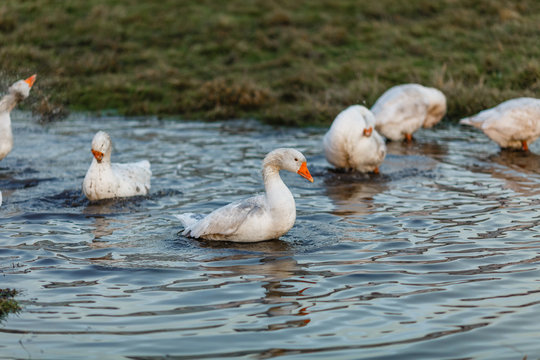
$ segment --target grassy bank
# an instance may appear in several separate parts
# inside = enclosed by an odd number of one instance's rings
[[[350,0],[281,1],[277,0],[230,1],[124,0],[4,0],[0,5],[0,83],[3,91],[14,80],[38,72],[32,107],[44,114],[63,107],[71,110],[112,111],[128,115],[177,115],[189,119],[205,119],[254,117],[270,123],[295,125],[314,124],[329,124],[337,113],[349,104],[362,103],[370,107],[384,90],[399,83],[416,82],[440,88],[449,98],[448,117],[453,120],[512,97],[540,95],[540,2],[533,0],[516,1],[496,0],[414,0],[410,1],[392,0],[362,1]]]

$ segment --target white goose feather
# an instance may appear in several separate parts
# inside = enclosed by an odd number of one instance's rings
[[[11,120],[10,113],[19,102],[25,99],[29,96],[29,92],[35,81],[37,75],[33,75],[25,80],[20,80],[16,82],[8,89],[8,93],[0,101],[0,160],[6,157],[11,151],[13,147],[13,137],[11,127]]]
[[[87,172],[83,182],[83,192],[88,199],[93,201],[110,198],[118,198],[142,195],[146,195],[150,188],[150,181],[151,175],[150,164],[146,159],[138,162],[122,164],[111,163],[112,144],[109,135],[103,131],[99,131],[94,137],[92,143],[92,151],[94,158]]]
[[[405,139],[410,140],[413,133],[422,127],[430,128],[439,122],[446,113],[446,98],[442,92],[437,89],[423,86],[418,84],[403,84],[391,88],[384,93],[375,103],[371,109],[376,119],[376,128],[382,135],[391,140],[397,141]]]
[[[323,138],[323,143],[326,157],[329,163],[338,168],[350,169],[362,172],[378,172],[378,168],[385,158],[386,152],[386,146],[384,140],[375,129],[375,119],[370,110],[363,106],[359,105],[353,105],[344,110],[336,117],[328,131]]]
[[[491,139],[503,148],[511,148],[528,150],[528,145],[540,137],[540,99],[523,97],[506,101],[492,108],[484,110],[473,116],[466,118],[460,120],[460,123],[476,127],[481,130]]]

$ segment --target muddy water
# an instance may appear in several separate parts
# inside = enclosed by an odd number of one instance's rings
[[[95,118],[80,116],[45,127],[34,124],[25,113],[14,114],[15,150],[0,163],[0,188],[5,196],[0,212],[0,284],[21,290],[22,313],[4,318],[0,325],[0,358],[99,359],[144,359],[237,358],[442,359],[537,359],[540,355],[540,286],[539,225],[540,143],[533,144],[530,155],[502,151],[477,131],[451,125],[420,132],[414,145],[391,144],[379,177],[331,172],[321,152],[322,129],[278,129],[247,121],[216,123],[181,122],[144,119]],[[314,185],[291,173],[281,174],[297,199],[297,219],[295,227],[279,240],[255,244],[219,243],[189,239],[179,235],[181,227],[171,214],[188,211],[206,212],[238,198],[261,192],[260,160],[270,150],[283,146],[299,148],[307,157]],[[151,160],[153,173],[151,194],[147,197],[90,204],[81,194],[81,183],[91,160],[90,143],[94,133],[101,129],[110,133],[114,143],[113,161]]]

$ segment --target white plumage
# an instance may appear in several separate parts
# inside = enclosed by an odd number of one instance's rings
[[[183,235],[198,238],[242,242],[255,242],[273,239],[277,239],[291,229],[296,219],[296,210],[294,197],[279,175],[280,170],[295,172],[312,182],[314,181],[307,168],[306,160],[303,154],[292,148],[280,148],[268,153],[263,161],[263,177],[265,189],[265,194],[237,201],[215,210],[206,216],[198,214],[188,213],[175,216],[182,222],[184,228]]]
[[[512,148],[528,150],[528,145],[540,137],[540,99],[530,98],[525,97],[508,100],[492,108],[484,110],[473,116],[459,120],[461,124],[470,125],[482,130],[487,136],[503,148]]]
[[[328,131],[323,138],[323,142],[326,158],[330,164],[338,168],[351,169],[362,172],[374,172],[378,173],[378,168],[385,158],[386,152],[386,146],[383,139],[374,128],[375,126],[375,119],[370,110],[363,106],[359,105],[353,105],[344,110],[336,117]]]
[[[11,127],[11,121],[10,114],[14,107],[21,101],[25,99],[29,96],[29,92],[35,81],[37,75],[33,75],[25,80],[20,80],[14,83],[8,90],[8,94],[3,97],[0,101],[0,160],[6,157],[13,148],[13,137]]]
[[[93,201],[110,198],[116,198],[142,195],[146,195],[150,188],[150,181],[151,175],[150,164],[146,159],[138,162],[122,164],[111,163],[112,144],[109,135],[102,131],[98,131],[94,137],[92,143],[92,151],[94,158],[87,172],[83,182],[83,191],[85,195],[89,200]]]
[[[442,92],[437,89],[423,86],[418,84],[403,84],[391,88],[384,93],[375,103],[371,109],[376,119],[376,130],[388,139],[396,141],[406,139],[410,142],[413,133],[422,127],[430,128],[439,122],[446,113],[446,98]]]

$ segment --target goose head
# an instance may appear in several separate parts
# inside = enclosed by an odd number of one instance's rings
[[[279,170],[286,170],[298,174],[313,183],[313,179],[307,167],[307,162],[305,156],[298,150],[291,148],[280,148],[275,150],[274,150],[267,154],[263,162],[263,167],[265,168],[271,166],[276,168]]]
[[[99,164],[105,159],[106,161],[110,161],[111,152],[112,147],[112,143],[110,137],[106,132],[102,131],[98,131],[95,135],[92,142],[92,147],[91,151],[94,157]]]
[[[34,83],[36,78],[35,74],[30,77],[24,80],[20,80],[11,85],[8,91],[16,97],[18,101],[21,101],[27,98]]]
[[[362,134],[365,137],[369,138],[372,134],[375,126],[376,120],[373,114],[369,109],[364,106],[360,105],[358,105],[355,107],[360,114],[361,116],[358,117],[358,121],[360,122],[363,127]]]
[[[429,88],[428,99],[429,105],[427,110],[427,114],[423,126],[427,128],[431,128],[432,127],[439,122],[446,113],[447,108],[446,99],[445,95],[439,90],[434,88]]]

